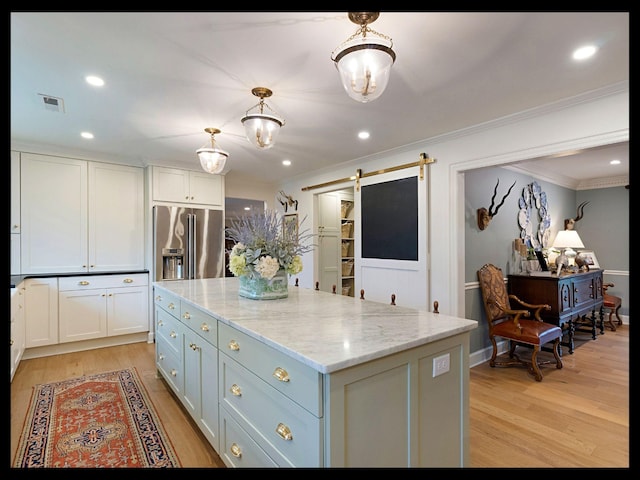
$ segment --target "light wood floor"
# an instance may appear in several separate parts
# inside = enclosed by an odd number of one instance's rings
[[[577,335],[575,353],[563,355],[564,369],[558,370],[553,366],[543,366],[544,381],[538,383],[522,368],[492,368],[486,363],[472,368],[470,374],[470,467],[478,468],[489,467],[507,468],[528,467],[612,467],[629,468],[629,326],[625,325],[614,332],[608,330],[594,342],[585,334]],[[13,459],[34,385],[124,368],[136,367],[184,467],[224,467],[223,463],[162,380],[156,376],[153,344],[138,343],[129,345],[27,360],[22,361],[11,385],[11,455]],[[543,351],[540,356],[550,355]]]

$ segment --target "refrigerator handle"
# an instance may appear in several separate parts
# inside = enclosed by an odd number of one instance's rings
[[[192,261],[193,253],[193,247],[192,247],[194,231],[193,226],[193,215],[188,212],[186,216],[187,220],[187,233],[186,264],[186,268],[185,279],[193,279],[193,272],[192,268],[193,260]]]
[[[190,233],[191,239],[189,251],[190,251],[190,279],[196,279],[196,261],[197,245],[196,241],[197,237],[196,233],[197,231],[196,225],[197,217],[195,214],[191,214],[191,226]]]

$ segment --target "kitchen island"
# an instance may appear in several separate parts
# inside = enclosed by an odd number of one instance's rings
[[[154,282],[157,367],[160,372],[228,466],[349,467],[463,467],[468,465],[469,449],[469,332],[477,326],[476,321],[291,286],[287,299],[257,301],[238,296],[238,278],[221,278]]]

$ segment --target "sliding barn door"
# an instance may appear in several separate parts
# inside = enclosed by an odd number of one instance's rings
[[[355,190],[355,246],[356,290],[365,289],[365,299],[389,303],[392,294],[396,294],[396,305],[431,309],[429,295],[428,200],[427,189],[429,180],[428,167],[424,169],[424,178],[420,178],[420,167],[412,167],[393,172],[381,173],[360,179],[360,188]]]

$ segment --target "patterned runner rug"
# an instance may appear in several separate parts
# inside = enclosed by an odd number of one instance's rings
[[[160,468],[181,467],[180,463],[135,369],[125,369],[117,371],[35,386],[13,465],[19,468],[44,467],[102,468],[117,467],[134,468],[147,467]]]

